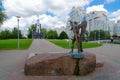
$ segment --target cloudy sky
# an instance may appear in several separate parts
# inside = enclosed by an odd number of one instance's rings
[[[36,23],[36,21],[39,17],[40,22],[42,26],[43,27],[48,29],[59,28],[62,26],[66,26],[66,22],[69,15],[68,15],[72,7],[75,6],[77,7],[78,6],[82,7],[84,11],[85,10],[88,14],[91,11],[106,11],[109,18],[112,19],[116,20],[120,19],[120,8],[119,3],[120,5],[120,0],[0,0],[2,3],[0,6],[2,5],[2,8],[4,8],[4,12],[7,14],[8,18],[4,23],[2,26],[2,28],[8,28],[10,29],[14,27],[17,27],[17,21],[16,16],[21,16],[20,21],[20,29],[24,31],[26,31],[30,26],[32,23]]]

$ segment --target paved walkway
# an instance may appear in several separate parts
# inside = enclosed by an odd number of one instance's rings
[[[98,68],[92,73],[86,76],[79,77],[71,76],[25,76],[24,73],[24,65],[26,60],[29,53],[39,53],[44,52],[42,53],[51,52],[69,52],[69,50],[61,48],[43,39],[35,39],[32,44],[30,48],[27,50],[20,51],[18,50],[4,51],[0,51],[0,80],[6,80],[7,77],[7,80],[119,80],[120,78],[120,45],[115,45],[105,44],[104,46],[96,48],[89,49],[85,49],[84,51],[94,53],[96,54],[97,58],[98,59],[104,62],[104,67],[100,68]]]
[[[26,59],[28,54],[26,50],[21,50],[23,51],[19,50],[3,50],[1,51],[0,49],[0,80],[7,80],[8,77],[13,71],[16,67],[16,65],[22,63],[20,62],[25,62]]]
[[[32,44],[28,51],[31,53],[36,53],[34,52],[39,53],[47,53],[50,52],[48,53],[53,52],[65,52],[69,50],[64,49],[53,44],[46,40],[42,39],[35,39]]]

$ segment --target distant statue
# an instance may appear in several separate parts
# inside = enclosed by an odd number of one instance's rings
[[[37,20],[36,29],[36,33],[40,33],[41,31],[41,24],[39,23],[39,19]]]
[[[84,19],[81,24],[79,24],[76,22],[74,22],[70,21],[71,29],[73,31],[74,35],[72,41],[71,53],[73,53],[74,45],[75,40],[76,41],[78,49],[78,53],[83,52],[82,44],[82,40],[86,31],[87,23],[85,16]],[[81,33],[79,35],[79,30],[81,27]]]

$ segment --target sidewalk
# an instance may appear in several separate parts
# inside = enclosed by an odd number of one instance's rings
[[[31,46],[28,51],[31,53],[45,53],[58,52],[63,52],[61,53],[66,52],[68,51],[68,50],[57,46],[53,44],[46,40],[42,39],[34,39],[34,40]]]

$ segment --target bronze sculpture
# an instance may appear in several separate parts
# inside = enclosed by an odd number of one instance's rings
[[[74,35],[72,41],[71,53],[73,53],[74,43],[76,41],[78,49],[78,53],[83,52],[82,44],[82,40],[86,31],[87,23],[85,16],[84,19],[81,24],[79,24],[76,22],[74,22],[70,21],[71,29],[72,30],[73,30]],[[79,35],[79,30],[81,27],[81,33]]]
[[[74,35],[72,41],[72,45],[71,52],[69,52],[74,54],[71,54],[72,58],[75,58],[76,59],[74,73],[72,74],[77,75],[79,75],[79,70],[80,72],[79,65],[79,60],[83,58],[84,58],[84,54],[80,53],[83,52],[82,44],[82,40],[86,31],[87,23],[85,16],[84,19],[81,24],[79,24],[76,22],[74,22],[70,21],[71,29],[72,30],[73,30]],[[73,53],[74,43],[76,41],[78,48],[78,53]],[[79,35],[79,30],[81,27],[81,32]]]

